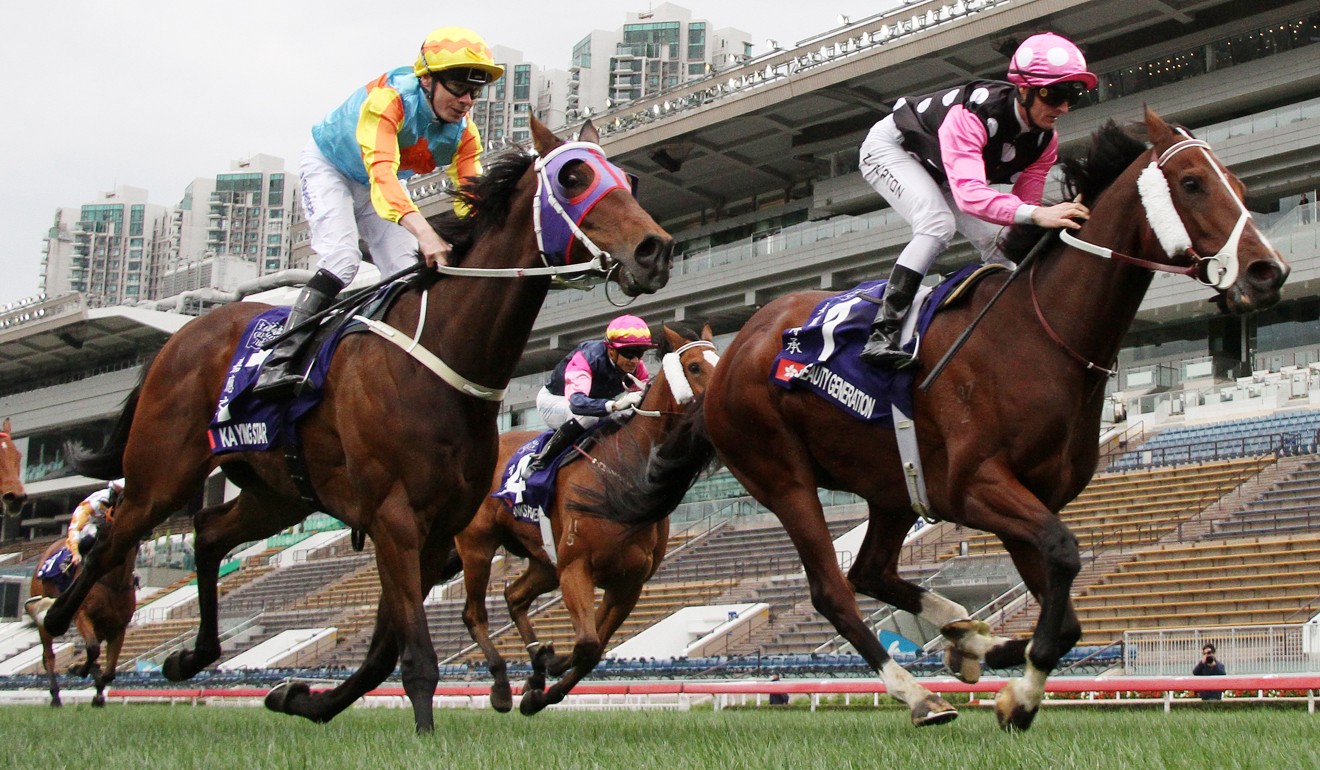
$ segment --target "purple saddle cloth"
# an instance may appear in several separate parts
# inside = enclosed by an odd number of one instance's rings
[[[807,388],[857,419],[893,427],[892,406],[896,405],[907,414],[911,414],[916,367],[900,370],[867,364],[858,357],[869,337],[870,329],[887,281],[878,280],[865,282],[848,291],[828,297],[815,308],[803,326],[787,329],[782,333],[783,345],[773,364],[770,379],[775,385],[786,389]],[[918,311],[916,333],[923,336],[943,300],[981,267],[975,263],[964,268],[937,284]],[[909,340],[904,349],[913,350],[914,342]]]

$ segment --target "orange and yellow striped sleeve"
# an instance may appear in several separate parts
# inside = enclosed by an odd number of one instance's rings
[[[474,121],[469,117],[454,155],[446,170],[447,175],[456,189],[465,183],[468,177],[479,176],[483,173],[481,159],[483,147],[479,131]],[[455,197],[454,202],[455,212],[464,217],[468,212],[468,207]]]
[[[397,223],[404,215],[417,210],[397,175],[400,167],[399,129],[404,120],[404,108],[402,98],[397,90],[378,84],[371,84],[360,111],[356,134],[366,172],[370,181],[371,199],[375,210],[382,218]]]

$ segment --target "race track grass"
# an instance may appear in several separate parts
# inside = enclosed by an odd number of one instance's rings
[[[59,711],[33,706],[0,707],[1,768],[225,768],[443,768],[564,770],[653,768],[842,769],[1033,768],[1119,768],[1123,769],[1320,768],[1320,717],[1299,709],[1184,708],[1167,715],[1158,710],[1047,709],[1028,733],[1002,733],[989,711],[967,709],[954,724],[922,729],[909,727],[901,711],[856,709],[811,713],[801,709],[671,712],[546,712],[534,718],[466,710],[438,710],[435,735],[415,736],[409,711],[354,708],[325,726],[255,708],[115,705],[99,711],[82,704]]]

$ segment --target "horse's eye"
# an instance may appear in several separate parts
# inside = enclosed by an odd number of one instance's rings
[[[576,189],[584,186],[589,183],[591,176],[589,168],[584,163],[569,163],[562,168],[558,177],[559,184],[565,189]]]
[[[700,373],[701,367],[699,363],[693,362],[688,365],[687,369],[689,373],[695,375]]]
[[[1191,194],[1195,194],[1201,191],[1202,189],[1199,179],[1192,177],[1186,177],[1181,180],[1181,186],[1186,193]]]

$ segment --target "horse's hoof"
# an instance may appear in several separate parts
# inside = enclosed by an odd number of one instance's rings
[[[1021,730],[1025,731],[1029,728],[1039,710],[1038,706],[1034,708],[1018,701],[1013,692],[1011,682],[999,692],[995,700],[995,710],[999,725],[1003,729],[1007,731]]]
[[[63,704],[61,698],[57,695],[53,695],[50,705],[53,708],[61,708]]]
[[[947,668],[952,671],[955,677],[966,684],[974,684],[979,681],[982,673],[981,661],[973,656],[965,654],[954,646],[946,646],[944,662]]]
[[[500,682],[498,681],[491,686],[490,702],[493,709],[500,713],[507,713],[512,710],[512,697],[510,685],[507,681]]]
[[[195,662],[195,656],[191,651],[179,650],[170,654],[162,664],[161,670],[166,679],[173,682],[180,682],[188,680],[195,676],[205,666],[198,666]]]
[[[911,719],[914,726],[919,727],[938,725],[953,721],[958,717],[958,712],[953,706],[937,695],[931,694],[921,702],[917,708],[912,711]]]
[[[970,634],[990,635],[990,626],[983,621],[970,619],[962,619],[945,624],[941,629],[941,634],[951,642],[957,642]]]
[[[310,696],[310,687],[303,682],[284,682],[269,691],[264,700],[264,704],[268,709],[276,712],[289,714],[294,713],[289,710],[290,703],[294,698]]]
[[[545,692],[542,690],[525,690],[519,705],[519,709],[522,714],[526,716],[531,716],[537,714],[547,706]]]
[[[96,695],[91,702],[91,705],[95,708],[102,708],[106,705],[106,701],[104,695]]]

